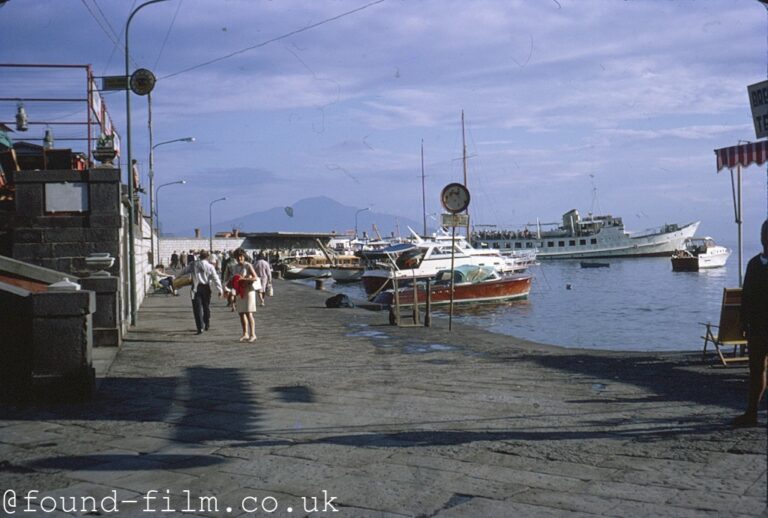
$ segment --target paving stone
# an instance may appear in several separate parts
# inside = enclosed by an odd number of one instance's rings
[[[398,328],[387,325],[387,314],[360,309],[328,310],[323,304],[329,293],[278,280],[277,295],[256,314],[258,342],[239,344],[239,322],[219,300],[214,301],[212,330],[196,337],[187,292],[180,297],[149,296],[100,385],[96,400],[75,405],[21,408],[0,406],[0,488],[38,489],[57,495],[103,495],[112,488],[133,498],[153,489],[174,497],[211,496],[234,509],[225,516],[255,516],[238,507],[244,497],[276,497],[282,507],[271,516],[287,516],[288,503],[297,509],[289,516],[304,516],[300,497],[320,496],[324,490],[337,497],[341,517],[418,516],[760,516],[766,505],[766,449],[764,428],[733,430],[727,424],[743,407],[745,369],[712,369],[694,353],[617,353],[556,348],[456,324],[449,333],[446,321],[435,317],[432,328]],[[200,509],[189,513],[167,513],[162,516],[222,516]],[[149,516],[135,503],[118,516]],[[446,347],[434,352],[433,343]]]

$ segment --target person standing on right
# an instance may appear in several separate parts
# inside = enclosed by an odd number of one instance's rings
[[[234,255],[235,262],[230,264],[228,269],[227,278],[232,278],[232,287],[236,294],[235,308],[239,315],[242,331],[242,335],[239,341],[243,341],[254,342],[257,338],[255,331],[255,320],[253,314],[256,310],[256,292],[260,287],[260,280],[256,273],[252,264],[247,261],[246,252],[241,248],[234,250]]]
[[[260,252],[257,256],[254,266],[255,271],[261,282],[261,290],[257,292],[261,306],[265,306],[265,296],[272,285],[272,272],[270,264],[266,260],[264,254]]]
[[[734,419],[733,425],[737,427],[757,426],[758,408],[765,392],[767,383],[768,355],[768,219],[761,226],[761,243],[764,251],[752,258],[748,263],[742,288],[741,321],[748,343],[749,369],[749,382],[748,403],[746,412]]]

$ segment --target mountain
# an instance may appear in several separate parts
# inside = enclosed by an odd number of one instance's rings
[[[289,207],[276,207],[214,224],[214,232],[230,231],[236,228],[243,232],[330,232],[334,231],[338,234],[354,233],[357,218],[358,236],[365,232],[372,235],[372,225],[375,224],[382,236],[397,232],[398,226],[400,235],[408,235],[408,226],[419,232],[423,225],[411,219],[347,206],[327,197],[320,196],[302,199]]]

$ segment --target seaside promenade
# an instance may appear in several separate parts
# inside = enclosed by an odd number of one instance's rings
[[[446,320],[433,319],[433,328],[398,328],[388,325],[388,313],[360,309],[326,309],[323,301],[333,294],[286,281],[275,281],[275,295],[256,315],[258,341],[239,344],[239,322],[219,298],[214,302],[211,330],[196,337],[187,289],[178,297],[155,295],[145,299],[137,324],[114,359],[99,357],[101,374],[97,396],[89,403],[26,408],[0,407],[0,488],[4,495],[0,516],[62,516],[87,514],[93,504],[84,495],[95,496],[100,516],[418,516],[427,517],[500,516],[760,516],[766,510],[766,433],[764,412],[760,428],[731,430],[728,422],[744,408],[746,368],[713,368],[701,361],[699,343],[679,343],[688,353],[609,353],[543,346],[457,324],[449,333]]]

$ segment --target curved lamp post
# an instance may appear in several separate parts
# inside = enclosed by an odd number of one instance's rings
[[[154,243],[156,211],[153,199],[154,187],[154,149],[163,145],[178,142],[195,142],[195,137],[184,137],[175,139],[164,141],[157,144],[151,145],[149,159],[149,188],[150,220],[151,251],[154,262],[158,262],[157,257],[155,254],[155,248]],[[158,256],[159,254],[159,240],[158,242]]]
[[[370,207],[365,207],[367,208],[360,209],[356,211],[355,216],[355,239],[357,239],[358,231],[358,217],[359,213],[370,210]]]
[[[760,3],[766,8],[766,12],[768,13],[768,0],[756,0]],[[768,179],[768,166],[766,166],[766,175]],[[768,76],[768,72],[767,70],[767,74]],[[767,65],[768,67],[768,62]],[[767,210],[768,212],[768,207]]]
[[[212,228],[212,206],[219,201],[223,201],[227,199],[226,197],[222,197],[217,199],[210,202],[209,207],[209,252],[213,254],[212,243],[212,235],[213,237]]]
[[[129,220],[128,229],[129,249],[128,253],[129,257],[129,293],[130,321],[131,325],[136,325],[137,301],[136,291],[135,264],[134,221],[134,197],[133,180],[131,172],[132,164],[131,114],[130,103],[131,90],[126,85],[126,143],[128,178],[128,212]],[[126,84],[129,80],[129,29],[131,21],[137,12],[148,5],[168,0],[150,0],[140,5],[133,10],[127,20],[124,33],[125,35],[125,76]]]
[[[184,184],[186,183],[185,179],[176,181],[165,183],[157,187],[155,194],[155,212],[157,216],[158,238],[158,253],[159,251],[159,238],[160,236],[159,231],[161,227],[160,223],[159,214],[159,190],[163,187],[171,185],[180,184]]]

